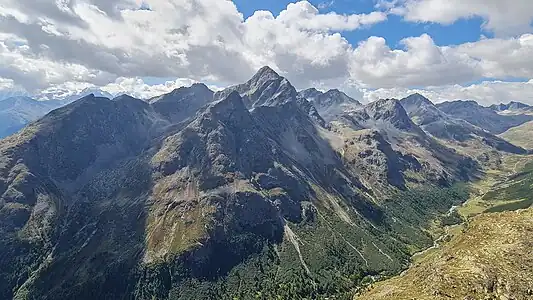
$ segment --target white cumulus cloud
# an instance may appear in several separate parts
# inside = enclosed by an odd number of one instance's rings
[[[501,33],[511,30],[520,33],[529,30],[529,1],[516,0],[516,5],[499,11],[501,1],[471,0],[469,8],[457,0],[399,0],[382,2],[383,9],[368,13],[323,13],[307,1],[291,3],[277,15],[267,11],[258,11],[245,19],[233,2],[226,0],[144,0],[141,8],[141,2],[132,0],[92,0],[58,1],[4,0],[0,9],[0,82],[11,82],[35,94],[48,90],[59,94],[69,89],[83,89],[87,87],[98,87],[113,93],[129,93],[143,98],[197,81],[214,83],[221,86],[243,82],[263,65],[270,65],[299,88],[314,86],[347,89],[353,95],[362,95],[365,90],[426,88],[432,86],[460,86],[489,79],[506,81],[510,78],[533,79],[533,34],[526,33],[489,39],[453,46],[437,45],[429,34],[404,38],[395,49],[382,37],[370,37],[352,45],[343,35],[347,31],[359,30],[387,20],[387,13],[401,14],[407,20],[448,24],[458,19],[479,16],[486,20],[485,28]],[[146,77],[179,79],[154,85],[143,82]],[[427,9],[426,20],[420,13]],[[4,84],[0,90],[10,88]]]
[[[385,0],[380,2],[381,6],[388,8],[394,13],[403,15],[405,19],[409,21],[426,22],[432,22],[444,24],[450,24],[460,19],[467,19],[475,17],[480,17],[485,21],[483,26],[486,30],[491,31],[501,36],[521,34],[531,31],[531,26],[533,19],[533,1],[529,0],[514,0],[510,1],[506,0]]]

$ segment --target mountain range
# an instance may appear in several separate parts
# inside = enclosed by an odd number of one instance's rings
[[[90,94],[54,110],[0,142],[0,254],[0,299],[320,299],[332,296],[350,298],[354,288],[362,282],[396,274],[409,265],[411,255],[434,244],[427,227],[445,217],[450,208],[465,201],[469,194],[462,183],[477,179],[482,173],[486,155],[524,154],[528,151],[494,135],[503,129],[529,121],[529,116],[503,116],[490,109],[468,102],[435,105],[419,94],[401,100],[385,99],[364,105],[337,90],[323,92],[313,89],[298,92],[288,80],[266,66],[245,83],[214,93],[201,83],[144,101],[125,95],[111,99]],[[457,106],[483,112],[481,120],[467,120],[469,115]],[[476,156],[464,150],[476,146]],[[488,126],[489,120],[497,120],[497,126]]]
[[[533,113],[533,107],[529,105],[523,103],[512,101],[504,105],[503,103],[495,105],[490,105],[492,106],[488,107],[495,111],[501,113],[513,114],[528,113]]]
[[[37,120],[53,110],[63,106],[87,95],[93,94],[102,97],[112,98],[111,94],[92,88],[87,88],[80,92],[70,93],[61,97],[57,97],[57,95],[40,95],[48,100],[38,100],[25,96],[5,97],[7,98],[0,99],[0,139],[17,132],[30,123]]]
[[[0,138],[10,135],[17,132],[31,122],[40,118],[49,112],[64,105],[64,101],[37,101],[27,97],[12,97],[0,101]]]

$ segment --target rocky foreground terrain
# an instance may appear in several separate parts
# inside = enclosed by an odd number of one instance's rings
[[[246,83],[215,93],[200,83],[145,101],[124,95],[113,99],[89,95],[54,111],[0,143],[0,299],[323,299],[331,297],[350,299],[356,289],[364,283],[397,274],[409,266],[411,255],[433,245],[433,237],[427,229],[447,218],[451,207],[465,201],[470,194],[466,184],[484,176],[487,156],[496,164],[505,155],[524,155],[528,152],[466,121],[458,121],[433,106],[437,124],[453,124],[461,135],[446,136],[425,126],[407,106],[394,99],[384,99],[364,105],[337,90],[322,92],[315,90],[299,92],[285,79],[266,66]],[[462,150],[471,147],[462,140],[475,140],[476,156]]]

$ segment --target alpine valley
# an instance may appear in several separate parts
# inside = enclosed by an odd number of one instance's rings
[[[434,104],[419,93],[400,100],[384,99],[364,105],[340,91],[296,90],[289,81],[266,66],[247,82],[215,93],[203,84],[195,84],[145,101],[124,95],[112,99],[89,94],[73,102],[36,101],[23,97],[0,100],[0,133],[6,136],[30,124],[0,141],[0,299],[38,300],[73,299],[193,299],[352,299],[356,294],[364,299],[468,299],[530,299],[531,281],[522,271],[521,288],[514,288],[516,272],[508,271],[519,265],[532,266],[530,256],[531,231],[531,211],[501,212],[526,209],[533,203],[531,198],[532,170],[527,127],[533,119],[533,108],[521,103],[484,107],[470,100]],[[476,241],[490,249],[479,255],[464,249]],[[460,264],[470,267],[470,273],[456,271]],[[483,265],[463,263],[473,261],[472,257],[482,260]],[[502,238],[515,246],[503,249]],[[450,293],[448,283],[458,286]],[[393,278],[410,267],[403,277]],[[408,293],[411,288],[421,293]]]

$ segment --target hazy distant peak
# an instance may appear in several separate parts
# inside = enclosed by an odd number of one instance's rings
[[[418,93],[416,93],[407,97],[400,100],[400,101],[402,104],[403,105],[429,105],[433,106],[434,104],[428,99],[424,96]]]

